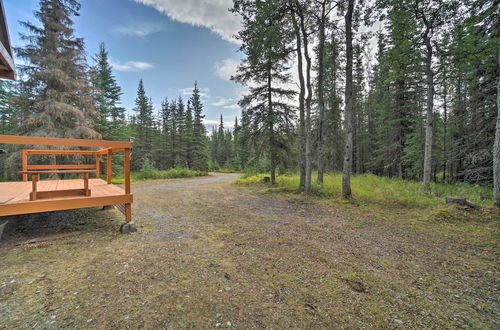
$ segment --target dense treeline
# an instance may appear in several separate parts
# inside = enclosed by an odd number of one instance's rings
[[[242,42],[241,50],[247,57],[241,62],[234,80],[249,86],[249,92],[241,101],[242,123],[231,132],[224,130],[222,125],[211,134],[211,161],[221,166],[241,168],[266,166],[273,181],[276,168],[281,172],[299,169],[301,179],[299,188],[310,191],[312,170],[318,170],[317,182],[321,184],[324,171],[344,171],[344,196],[350,196],[349,173],[367,173],[423,181],[427,187],[430,181],[490,184],[494,181],[494,163],[500,162],[500,141],[494,150],[495,131],[498,127],[498,46],[500,26],[497,1],[481,0],[466,1],[442,0],[380,0],[374,4],[356,0],[320,0],[316,1],[284,0],[263,1],[253,0],[235,0],[232,11],[242,16],[243,28],[236,37]],[[297,70],[299,90],[297,103],[293,97],[296,90],[288,90],[292,70]],[[496,175],[496,187],[500,186]],[[291,65],[293,59],[297,68]]]
[[[105,46],[101,45],[90,67],[85,56],[83,40],[74,36],[72,17],[78,13],[79,5],[76,0],[41,0],[36,16],[44,28],[25,22],[25,45],[16,52],[28,65],[21,67],[21,79],[19,83],[0,82],[0,133],[77,138],[134,139],[132,170],[182,168],[203,170],[221,168],[244,170],[269,171],[272,182],[278,173],[300,172],[299,189],[310,193],[312,183],[322,184],[324,172],[343,172],[343,196],[351,196],[350,173],[367,173],[422,181],[428,188],[430,182],[493,184],[495,199],[500,202],[500,142],[498,48],[500,26],[497,0],[379,0],[375,2],[359,0],[234,0],[230,10],[241,18],[242,28],[236,36],[245,56],[232,80],[247,87],[249,92],[238,102],[243,110],[232,129],[225,129],[223,119],[208,137],[203,124],[203,109],[197,84],[190,99],[163,100],[161,109],[155,109],[141,79],[134,108],[129,116],[120,104],[121,90],[114,77]],[[19,163],[16,152],[0,159],[1,176],[15,172],[5,166]],[[54,158],[43,161],[55,162]]]
[[[175,101],[165,100],[160,110],[155,111],[151,99],[147,97],[142,79],[139,85],[133,114],[127,116],[126,110],[119,104],[122,92],[113,74],[105,45],[101,43],[98,53],[90,60],[93,64],[89,65],[85,56],[83,39],[74,36],[72,17],[78,14],[80,6],[76,0],[41,0],[35,15],[43,29],[29,22],[22,23],[27,32],[22,38],[27,42],[24,46],[16,50],[19,57],[26,61],[27,65],[19,66],[21,78],[18,82],[0,81],[0,134],[11,134],[56,137],[125,140],[134,139],[134,150],[132,154],[132,170],[183,168],[203,171],[208,169],[208,141],[203,123],[203,106],[200,99],[200,93],[196,83],[186,106],[181,98]],[[9,157],[0,157],[0,179],[12,178],[20,165],[19,153],[11,148]],[[37,161],[53,164],[66,161],[63,156],[58,161],[54,155],[47,159],[41,158]],[[119,154],[116,155],[116,173],[121,173]]]
[[[203,107],[200,97],[200,91],[195,81],[192,95],[186,105],[182,98],[170,101],[166,99],[162,102],[161,109],[157,115],[154,114],[152,100],[146,96],[142,79],[139,83],[134,109],[135,115],[131,116],[130,123],[131,132],[135,132],[134,147],[131,164],[133,170],[139,170],[144,167],[149,168],[153,167],[162,170],[173,168],[186,168],[196,170],[207,170],[209,157],[207,145],[208,141],[203,123]]]

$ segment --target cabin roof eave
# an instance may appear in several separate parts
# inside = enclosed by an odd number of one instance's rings
[[[4,1],[0,0],[0,78],[15,80],[16,78],[15,64],[14,64],[12,48],[11,48],[5,12],[3,2]]]

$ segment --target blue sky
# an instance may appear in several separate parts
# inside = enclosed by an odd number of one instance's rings
[[[237,18],[226,10],[232,4],[232,0],[80,0],[81,6],[80,16],[74,18],[76,36],[84,38],[89,59],[96,53],[100,42],[104,42],[109,52],[116,78],[123,90],[122,103],[130,112],[133,106],[139,79],[143,79],[148,96],[152,97],[157,112],[164,97],[176,98],[180,95],[186,100],[190,95],[195,79],[202,91],[207,126],[218,122],[221,113],[228,127],[234,122],[234,117],[241,112],[236,103],[244,88],[228,80],[242,56],[238,51],[239,46],[232,37],[238,31],[239,23]],[[22,46],[19,33],[25,31],[18,21],[27,21],[36,22],[32,13],[38,8],[38,0],[4,0],[12,46]]]

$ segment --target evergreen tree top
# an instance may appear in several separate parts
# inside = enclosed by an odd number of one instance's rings
[[[35,17],[41,22],[41,27],[29,22],[20,23],[27,29],[29,34],[24,34],[20,37],[28,43],[23,47],[17,49],[17,54],[29,64],[20,69],[25,75],[20,88],[22,92],[18,100],[21,105],[20,114],[23,118],[22,124],[19,128],[21,134],[73,138],[98,138],[99,134],[94,129],[94,123],[98,115],[95,110],[85,54],[83,39],[75,37],[73,26],[72,16],[77,16],[80,5],[76,0],[41,0],[39,7],[35,12]]]

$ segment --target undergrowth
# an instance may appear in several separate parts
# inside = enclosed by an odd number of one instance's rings
[[[244,173],[240,170],[228,169],[220,168],[222,169],[216,169],[212,170],[212,172],[221,173]]]
[[[373,203],[382,204],[386,206],[392,206],[412,208],[432,207],[442,205],[445,197],[462,197],[475,204],[483,206],[488,206],[492,204],[492,196],[491,189],[486,187],[468,184],[431,184],[431,191],[426,191],[423,185],[419,182],[400,179],[385,178],[370,174],[364,174],[351,176],[351,184],[354,200],[360,203]],[[316,183],[312,184],[312,192],[314,195],[333,198],[340,198],[341,194],[342,174],[325,174],[324,178],[324,182],[322,186]],[[280,191],[290,192],[297,191],[299,184],[299,175],[283,175],[276,178],[276,185],[271,188]],[[259,174],[255,175],[248,175],[240,178],[235,182],[238,184],[248,184],[261,183],[266,174]]]
[[[207,175],[208,173],[204,171],[196,171],[183,168],[174,168],[167,170],[155,170],[153,169],[145,171],[133,172],[131,174],[131,182],[134,182],[147,180],[168,179],[181,178],[185,178],[203,176]],[[113,183],[121,184],[125,182],[123,177],[117,177],[112,179]]]

